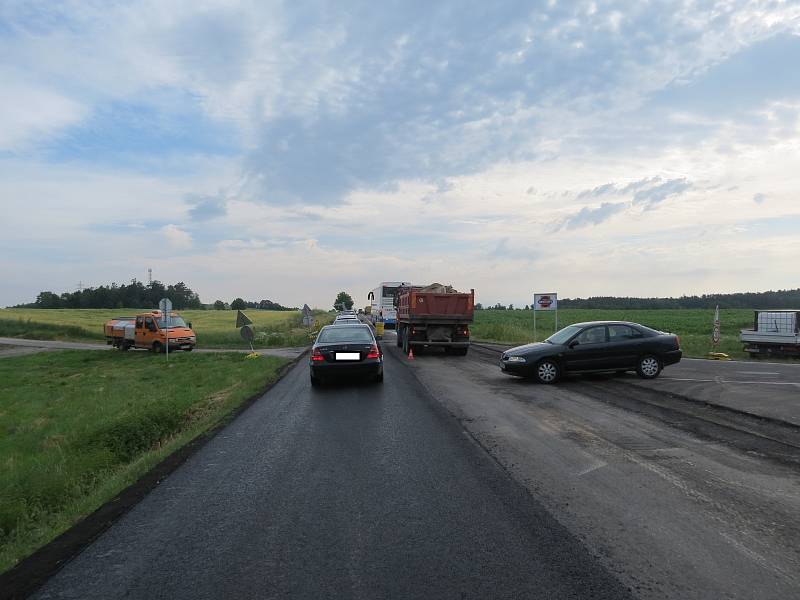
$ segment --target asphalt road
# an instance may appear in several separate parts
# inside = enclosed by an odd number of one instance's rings
[[[48,340],[34,340],[0,337],[0,357],[54,350],[74,349],[79,350],[113,350],[112,346],[102,343],[71,342]],[[306,351],[305,347],[298,348],[280,348],[258,349],[257,351],[263,354],[293,359]],[[247,349],[231,349],[195,348],[193,352],[203,353],[232,352],[242,353],[251,351]]]
[[[304,361],[47,583],[35,596],[39,598],[531,598],[627,598],[630,592],[586,546],[473,440],[419,381],[394,348],[388,348],[385,384],[338,385],[317,390],[310,387]]]

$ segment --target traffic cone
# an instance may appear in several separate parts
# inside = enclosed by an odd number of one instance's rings
[[[413,349],[414,348],[409,348],[408,359],[410,360],[414,360]]]

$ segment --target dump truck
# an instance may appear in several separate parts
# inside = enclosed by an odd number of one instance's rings
[[[397,344],[407,355],[413,348],[417,349],[442,347],[446,354],[466,356],[470,343],[470,334],[469,327],[474,315],[474,289],[467,293],[458,292],[451,287],[438,284],[427,286],[404,285],[398,288],[395,298],[395,305],[397,313]]]
[[[744,329],[740,331],[740,341],[744,343],[744,349],[751,357],[786,356],[800,357],[800,310],[755,310],[754,315],[753,329]]]
[[[132,316],[115,317],[104,324],[104,333],[107,344],[124,351],[134,348],[143,348],[158,353],[165,351],[168,337],[169,341],[169,351],[180,350],[189,351],[193,350],[196,344],[196,337],[191,327],[191,323],[186,323],[182,317],[176,312],[170,312],[170,324],[167,328],[163,313],[159,309]]]

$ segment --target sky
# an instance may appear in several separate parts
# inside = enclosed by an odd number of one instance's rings
[[[167,283],[184,281],[208,303],[218,299],[270,299],[287,305],[329,307],[339,289],[348,291],[360,306],[379,281],[438,282],[476,291],[477,302],[530,304],[534,292],[557,292],[560,297],[659,296],[796,288],[800,281],[800,3],[775,1],[480,1],[293,2],[0,0],[0,306],[31,302],[41,290],[64,291],[152,276]]]

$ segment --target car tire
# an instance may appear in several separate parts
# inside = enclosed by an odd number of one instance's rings
[[[636,371],[638,376],[644,379],[654,379],[660,374],[662,367],[660,360],[656,356],[650,355],[642,356],[637,363]]]
[[[561,369],[557,362],[551,359],[546,358],[539,361],[534,368],[534,376],[537,381],[542,384],[551,384],[556,382],[559,378],[561,374]]]
[[[119,349],[124,352],[129,350],[130,349],[130,345],[128,343],[124,342],[123,342],[119,344]]]
[[[454,348],[452,353],[457,356],[466,356],[468,353],[468,347],[463,347],[465,348]]]
[[[194,349],[191,347],[187,348],[185,348],[184,352],[190,352]]]
[[[154,342],[151,347],[152,352],[156,353],[154,354],[159,354],[163,352],[163,348],[161,343],[157,342]]]
[[[378,383],[383,383],[384,380],[384,376],[383,372],[381,372],[375,376],[375,382]]]
[[[310,379],[311,386],[316,388],[321,386],[321,380],[317,377],[312,376],[311,374]]]

